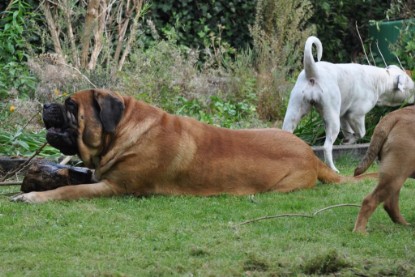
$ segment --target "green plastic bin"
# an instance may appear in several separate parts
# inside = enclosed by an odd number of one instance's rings
[[[369,38],[372,39],[371,50],[375,57],[381,58],[379,50],[388,65],[394,64],[399,65],[399,62],[389,49],[389,45],[395,43],[399,36],[400,30],[409,22],[414,22],[414,19],[406,19],[408,20],[385,21],[370,22],[368,32]],[[379,42],[377,47],[376,42]]]

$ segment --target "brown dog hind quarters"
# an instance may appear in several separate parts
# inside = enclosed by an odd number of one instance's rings
[[[364,173],[377,157],[380,161],[378,184],[375,189],[368,195],[364,199],[354,227],[354,232],[366,233],[366,227],[369,219],[380,203],[383,203],[385,210],[393,222],[404,225],[408,225],[408,223],[403,217],[400,212],[399,205],[399,197],[401,188],[408,177],[414,176],[415,170],[415,106],[410,106],[390,113],[383,118],[375,128],[369,147],[365,155],[355,171],[355,176]]]
[[[334,164],[332,154],[333,145],[340,131],[344,134],[344,143],[351,144],[365,135],[365,116],[375,105],[384,106],[398,106],[406,102],[413,103],[414,82],[405,72],[396,66],[389,66],[385,68],[351,63],[345,64],[336,64],[320,61],[322,54],[322,44],[318,38],[311,36],[306,40],[304,52],[304,69],[300,74],[291,93],[282,129],[291,132],[295,130],[299,122],[314,106],[324,120],[326,137],[324,144],[324,155],[326,163],[334,170],[338,172]],[[312,45],[316,45],[317,55],[317,63],[313,60]]]
[[[53,134],[48,136],[55,147],[66,152],[76,153],[87,167],[95,170],[96,183],[91,184],[69,185],[46,191],[33,191],[16,196],[11,200],[36,203],[52,200],[65,200],[130,194],[143,196],[156,194],[171,195],[194,195],[205,196],[222,194],[245,195],[274,191],[283,192],[314,187],[318,180],[324,183],[343,183],[352,181],[356,178],[341,176],[331,169],[316,156],[310,146],[291,133],[276,129],[231,130],[208,125],[187,117],[183,117],[169,114],[160,109],[126,96],[103,89],[94,89],[77,92],[67,99],[64,105],[55,103],[44,106],[44,115],[45,124]],[[57,138],[67,136],[63,142]]]

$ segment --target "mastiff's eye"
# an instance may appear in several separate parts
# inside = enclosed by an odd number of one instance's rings
[[[70,98],[67,98],[65,101],[65,105],[67,110],[73,114],[76,115],[77,113],[78,107],[76,103]]]
[[[76,128],[77,122],[78,107],[77,103],[70,98],[67,98],[65,101],[65,107],[67,112],[67,116],[69,123],[71,127]]]

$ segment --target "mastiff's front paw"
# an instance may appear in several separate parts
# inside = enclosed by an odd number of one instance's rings
[[[39,203],[44,202],[37,192],[32,192],[28,193],[22,193],[14,196],[10,198],[11,201],[16,202],[35,203]]]

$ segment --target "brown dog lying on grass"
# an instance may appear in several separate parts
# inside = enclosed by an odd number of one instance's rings
[[[365,233],[368,220],[379,204],[384,202],[384,208],[393,222],[405,225],[408,225],[407,221],[402,216],[399,209],[399,193],[405,181],[408,177],[413,177],[415,172],[415,106],[410,106],[390,113],[381,120],[375,129],[367,152],[357,168],[355,170],[355,176],[364,173],[377,157],[380,159],[379,180],[378,184],[374,191],[363,200],[362,206],[355,224],[354,231]]]
[[[352,181],[356,178],[340,176],[316,157],[310,146],[293,134],[276,129],[232,130],[211,126],[186,117],[171,115],[161,110],[130,97],[125,97],[107,90],[95,89],[77,92],[65,101],[65,105],[55,104],[45,105],[43,114],[49,143],[67,154],[78,154],[87,167],[95,169],[97,183],[65,186],[52,190],[41,192],[34,191],[16,196],[12,200],[37,203],[52,200],[64,200],[128,194],[139,195],[149,195],[154,194],[177,195],[182,194],[208,196],[224,193],[242,195],[273,191],[286,192],[298,189],[314,187],[318,180],[324,183],[339,183]]]

